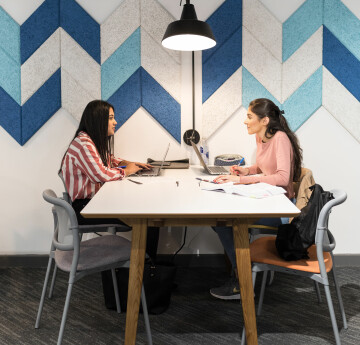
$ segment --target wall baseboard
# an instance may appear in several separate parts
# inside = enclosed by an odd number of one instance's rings
[[[226,262],[223,254],[203,254],[199,255],[193,254],[182,255],[180,254],[175,256],[174,263],[181,267],[226,267]],[[34,255],[0,255],[0,269],[4,269],[12,267],[29,267],[33,268],[46,267],[48,262],[48,255]],[[337,254],[339,255],[334,255],[335,261],[337,267],[351,266],[360,267],[360,254]],[[158,261],[171,262],[174,256],[170,254],[158,254]]]

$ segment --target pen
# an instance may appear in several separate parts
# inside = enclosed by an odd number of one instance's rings
[[[196,179],[202,181],[212,183],[217,184],[217,182],[212,181],[200,178],[197,177]]]
[[[239,167],[243,162],[244,160],[244,157],[243,157],[238,164]]]
[[[125,166],[118,166],[117,168],[125,169],[127,167]]]
[[[142,182],[136,181],[128,178],[127,180],[136,184],[142,184]]]

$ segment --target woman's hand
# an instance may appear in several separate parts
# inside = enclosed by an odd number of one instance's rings
[[[136,163],[132,162],[128,162],[127,167],[123,169],[125,172],[127,177],[128,176],[134,174],[138,171],[142,169],[142,167],[141,167]]]
[[[221,175],[217,177],[216,177],[213,181],[220,184],[230,182],[241,182],[238,180],[240,180],[238,176],[232,175]]]
[[[249,168],[244,168],[237,165],[235,165],[230,167],[230,171],[231,175],[244,176],[249,174]]]
[[[152,168],[154,167],[150,164],[143,163],[137,162],[135,162],[136,165],[142,169],[149,170]]]

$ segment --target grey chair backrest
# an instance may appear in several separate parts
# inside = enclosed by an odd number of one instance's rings
[[[80,238],[79,235],[77,218],[75,212],[70,204],[66,201],[60,198],[58,198],[54,191],[48,189],[43,192],[43,196],[44,200],[53,205],[52,209],[54,220],[54,233],[52,243],[53,247],[56,249],[68,251],[69,250],[74,250],[74,253],[79,251]]]
[[[72,204],[72,202],[69,194],[67,188],[63,175],[61,169],[58,173],[58,175],[60,178],[63,184],[65,192],[63,192],[63,196],[64,200],[68,202],[70,204]]]
[[[316,247],[317,253],[317,257],[319,261],[321,276],[324,277],[326,276],[326,271],[323,256],[323,252],[332,252],[336,245],[335,239],[334,237],[328,228],[328,222],[330,213],[333,207],[343,203],[347,199],[347,195],[343,190],[334,189],[330,191],[334,198],[326,203],[321,210],[318,220],[317,225],[315,240]]]

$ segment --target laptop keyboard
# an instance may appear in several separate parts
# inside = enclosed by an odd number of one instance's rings
[[[224,167],[220,166],[208,166],[209,171],[212,173],[222,173],[227,174],[228,172]]]

